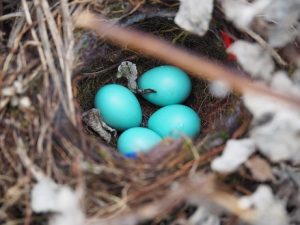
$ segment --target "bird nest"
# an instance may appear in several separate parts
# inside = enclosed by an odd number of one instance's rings
[[[159,146],[145,156],[136,161],[128,160],[120,156],[116,148],[116,136],[110,144],[106,144],[102,138],[91,132],[87,132],[95,142],[110,149],[104,153],[113,156],[108,162],[103,162],[103,152],[99,154],[100,148],[96,152],[89,150],[90,154],[95,154],[101,164],[110,167],[111,163],[118,166],[113,168],[118,170],[120,176],[100,175],[96,181],[87,182],[88,187],[106,187],[108,196],[112,195],[121,199],[124,198],[124,190],[126,190],[126,204],[130,207],[138,206],[143,203],[156,200],[165,195],[166,188],[173,182],[188,172],[192,164],[188,168],[183,167],[203,153],[210,153],[212,149],[223,144],[236,130],[241,124],[243,119],[248,116],[242,107],[238,96],[231,95],[221,99],[213,96],[209,90],[209,82],[192,77],[192,93],[184,103],[194,109],[202,119],[202,125],[201,134],[192,142],[188,140],[178,140],[168,145]],[[128,81],[116,78],[118,66],[125,61],[130,61],[137,65],[139,75],[152,68],[166,63],[155,59],[146,57],[134,51],[117,47],[102,41],[92,33],[85,31],[79,35],[78,41],[80,45],[78,50],[81,64],[77,70],[74,84],[76,88],[76,98],[82,113],[94,107],[94,98],[97,90],[105,84],[116,83],[126,86]],[[214,27],[203,37],[196,36],[181,29],[173,22],[172,10],[167,10],[159,15],[152,13],[137,12],[118,23],[123,26],[135,28],[153,34],[158,37],[180,46],[190,49],[211,59],[230,64],[228,60],[224,45],[218,34],[218,27]],[[145,100],[141,96],[137,96],[143,110],[143,125],[145,126],[149,117],[159,108]],[[110,213],[110,207],[104,209],[103,214]],[[183,173],[179,176],[171,178],[175,173]],[[161,182],[167,179],[170,180],[160,186]],[[108,205],[113,204],[111,207],[116,206],[111,201]],[[204,165],[210,161],[205,160]],[[182,164],[178,168],[177,163]]]
[[[94,98],[97,90],[102,86],[109,83],[118,83],[127,86],[127,80],[117,79],[116,77],[118,66],[124,61],[131,61],[137,65],[138,75],[142,74],[146,71],[154,67],[166,64],[156,59],[146,57],[136,52],[116,47],[100,41],[90,33],[83,33],[79,41],[83,45],[90,43],[96,43],[96,49],[89,45],[80,50],[83,56],[81,69],[77,73],[76,85],[77,91],[77,98],[80,106],[83,112],[88,110],[94,107]],[[220,99],[213,97],[209,90],[208,82],[194,78],[192,78],[192,93],[185,103],[196,111],[202,119],[202,130],[201,135],[197,138],[196,143],[199,143],[207,135],[215,131],[222,132],[224,137],[229,136],[239,123],[239,118],[241,111],[238,98],[232,95],[224,99]],[[203,37],[199,37],[191,34],[183,30],[174,24],[173,20],[168,17],[151,16],[151,18],[144,18],[138,21],[132,19],[135,23],[128,25],[128,20],[124,22],[128,26],[141,30],[151,33],[163,39],[178,45],[195,51],[212,59],[227,63],[227,57],[222,40],[218,37],[216,29],[209,32]],[[143,110],[143,124],[145,125],[150,115],[159,108],[138,96],[140,102]],[[112,145],[114,148],[117,140],[112,140]],[[139,15],[134,15],[131,17],[136,17]],[[232,123],[228,122],[230,119]]]
[[[91,32],[75,29],[74,39],[70,38],[69,23],[61,24],[62,18],[66,18],[66,14],[60,12],[58,3],[52,1],[48,7],[43,0],[41,5],[22,5],[27,17],[17,17],[13,23],[4,24],[3,28],[10,32],[10,36],[4,36],[3,43],[11,47],[11,50],[0,46],[2,53],[0,59],[3,63],[1,85],[7,92],[1,99],[1,133],[0,173],[6,175],[5,179],[1,178],[0,193],[3,197],[0,220],[4,221],[30,218],[33,223],[40,224],[41,216],[32,214],[29,208],[28,191],[31,185],[30,165],[34,165],[56,181],[76,187],[82,184],[86,185],[84,200],[87,215],[104,217],[118,214],[128,208],[134,208],[159,199],[166,195],[174,182],[179,181],[189,174],[198,171],[205,172],[209,170],[207,165],[213,157],[222,151],[224,142],[230,137],[239,135],[244,131],[238,128],[248,119],[248,115],[243,108],[238,96],[231,95],[221,99],[211,96],[208,81],[192,78],[192,93],[185,103],[196,111],[202,119],[202,129],[200,135],[193,142],[189,140],[177,140],[165,146],[160,146],[144,157],[134,160],[123,158],[116,149],[116,139],[109,145],[95,134],[87,132],[81,121],[82,114],[93,107],[95,93],[102,86],[108,83],[118,83],[126,85],[126,80],[116,80],[117,67],[124,61],[136,63],[139,75],[151,68],[166,63],[155,59],[146,57],[136,52],[109,44]],[[218,34],[221,27],[215,20],[212,24],[210,30],[203,38],[189,33],[174,25],[173,18],[177,7],[163,2],[145,4],[140,2],[132,6],[132,2],[118,1],[114,3],[96,3],[92,0],[81,3],[74,1],[71,5],[71,13],[79,8],[91,8],[97,13],[106,13],[106,17],[117,18],[123,27],[133,27],[151,33],[160,38],[194,51],[209,58],[231,65],[227,58],[224,45]],[[143,112],[144,123],[157,107],[139,97]],[[179,209],[172,207],[172,211],[190,213],[190,206],[185,206]],[[156,219],[155,224],[166,218],[173,219],[166,214]],[[8,191],[14,189],[18,195],[12,199]],[[75,62],[73,66],[68,65],[68,60]],[[65,52],[58,51],[62,44]],[[43,21],[42,11],[47,21]],[[13,4],[9,7],[19,7]],[[20,160],[25,167],[20,166]],[[40,39],[35,38],[38,33]],[[48,29],[44,27],[47,23]]]

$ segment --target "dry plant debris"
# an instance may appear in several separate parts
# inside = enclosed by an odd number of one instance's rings
[[[199,1],[189,0],[176,2],[165,0],[150,1],[138,0],[95,1],[57,0],[34,0],[30,1],[2,0],[0,6],[0,106],[0,224],[116,224],[121,225],[176,223],[209,225],[246,223],[261,225],[268,223],[282,225],[300,223],[300,173],[299,132],[300,128],[299,99],[300,82],[299,29],[299,0],[248,0]],[[86,134],[81,123],[82,109],[77,100],[78,94],[77,83],[99,78],[103,84],[116,74],[118,65],[124,61],[131,61],[142,67],[141,53],[161,61],[173,64],[189,71],[196,79],[207,79],[215,82],[210,85],[197,85],[193,98],[202,104],[193,106],[210,108],[213,114],[224,106],[234,116],[238,112],[246,114],[240,107],[239,95],[229,92],[238,91],[244,104],[252,116],[251,124],[249,116],[242,117],[243,121],[236,123],[241,117],[226,117],[216,113],[227,127],[236,124],[231,132],[222,132],[218,125],[209,120],[208,132],[193,143],[189,140],[166,141],[147,155],[143,155],[135,161],[122,158],[114,148]],[[191,33],[204,36],[209,33],[219,37],[219,30],[228,32],[234,41],[228,52],[234,53],[237,60],[230,68],[217,62],[190,53],[194,46],[186,46],[189,50],[175,47],[174,43],[183,43]],[[96,53],[95,48],[106,57],[96,72],[91,74],[78,73],[79,68],[86,66],[82,52],[89,56]],[[139,23],[160,28],[151,35],[125,28]],[[169,43],[154,36],[175,33]],[[175,20],[179,27],[166,28],[165,23]],[[197,207],[190,215],[183,208]],[[216,100],[210,95],[210,91],[223,100]],[[76,26],[96,31],[93,34]],[[107,41],[122,47],[110,46]],[[148,18],[153,24],[145,23]],[[211,104],[204,106],[200,101]],[[203,99],[199,93],[206,93]],[[124,24],[118,28],[117,22]],[[164,20],[155,20],[156,16]]]

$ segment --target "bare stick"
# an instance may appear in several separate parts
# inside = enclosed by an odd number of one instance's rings
[[[23,140],[14,133],[14,137],[17,144],[16,151],[17,155],[18,155],[20,160],[24,167],[30,171],[34,178],[38,181],[45,177],[45,175],[41,169],[34,164],[33,163],[29,157],[27,153],[27,150]]]
[[[58,55],[58,59],[60,63],[61,69],[63,72],[64,70],[64,65],[63,56],[64,48],[60,33],[59,32],[56,25],[55,21],[52,14],[50,10],[50,7],[48,1],[44,0],[40,0],[42,1],[39,1],[42,9],[46,18],[46,21],[48,25],[52,38],[53,38],[56,49]]]
[[[66,87],[68,96],[68,101],[70,113],[70,118],[72,122],[75,126],[76,123],[75,114],[75,107],[73,102],[72,83],[71,79],[72,73],[72,69],[74,58],[73,51],[74,43],[73,30],[73,26],[69,10],[69,6],[68,5],[67,0],[61,0],[61,6],[63,17],[64,44],[66,52],[64,56],[65,68],[64,70]]]
[[[40,42],[38,38],[37,32],[36,31],[32,25],[32,21],[31,14],[30,14],[28,5],[26,0],[22,0],[22,4],[25,15],[26,20],[28,24],[31,28],[31,33],[33,38],[35,42],[40,43],[37,46],[38,51],[44,72],[45,70],[46,72],[47,66],[45,58],[42,47],[41,48]]]
[[[105,225],[134,225],[146,220],[154,218],[164,212],[173,208],[173,207],[186,200],[188,201],[190,200],[194,203],[202,205],[208,202],[213,203],[218,206],[222,207],[227,211],[231,212],[239,217],[245,221],[252,222],[255,214],[255,210],[249,209],[241,209],[238,203],[239,199],[230,194],[221,190],[216,184],[213,176],[196,176],[191,179],[187,179],[180,185],[174,190],[170,191],[168,195],[161,199],[153,203],[135,209],[128,213],[124,215],[117,216],[110,219],[92,219],[86,223],[89,225],[96,225],[100,224]]]
[[[15,19],[17,17],[22,17],[25,15],[21,12],[13,12],[15,13],[11,13],[1,16],[0,15],[0,22],[11,19]],[[1,15],[1,11],[0,14]]]
[[[287,66],[287,62],[284,61],[280,55],[276,52],[274,48],[273,48],[259,35],[250,29],[246,28],[242,30],[247,33],[250,36],[258,43],[264,48],[270,51],[271,54],[278,64],[279,64],[283,66]]]
[[[38,25],[39,32],[43,46],[44,52],[46,58],[50,73],[51,74],[54,81],[57,86],[58,92],[64,109],[66,113],[68,112],[66,104],[64,100],[64,95],[62,92],[61,82],[59,78],[59,73],[55,66],[54,59],[51,49],[49,38],[43,16],[42,10],[40,7],[39,2],[38,0],[34,0],[34,3],[36,7],[37,18],[39,27]]]

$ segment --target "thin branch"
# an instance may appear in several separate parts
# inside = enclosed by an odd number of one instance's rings
[[[58,91],[61,102],[66,113],[67,112],[68,112],[66,104],[64,100],[64,95],[62,92],[62,86],[61,82],[59,78],[59,73],[55,66],[54,59],[51,49],[49,38],[43,16],[43,13],[38,0],[34,0],[34,3],[36,8],[37,18],[39,26],[39,32],[42,42],[46,59],[47,59],[47,63],[49,68],[50,73],[52,76],[52,78],[57,86]]]
[[[0,22],[2,22],[6,20],[13,19],[15,19],[17,17],[22,17],[25,15],[21,12],[13,12],[15,13],[4,14],[6,15],[0,16]],[[1,11],[0,14],[1,15]]]
[[[261,36],[250,29],[246,28],[242,30],[247,33],[250,36],[258,43],[264,48],[270,51],[271,54],[278,64],[283,66],[287,66],[288,64],[284,60],[275,50],[275,49],[270,46]]]
[[[34,178],[38,181],[45,177],[45,175],[41,169],[34,164],[33,163],[29,157],[27,153],[27,150],[25,145],[24,142],[20,136],[19,138],[15,132],[14,135],[13,135],[17,145],[16,148],[16,152],[19,157],[20,160],[24,167],[30,171]]]
[[[64,44],[66,52],[64,56],[65,68],[64,72],[65,76],[65,80],[68,97],[69,108],[70,112],[70,118],[72,122],[75,126],[76,123],[75,114],[75,107],[73,102],[72,83],[72,79],[71,81],[73,63],[74,59],[73,50],[74,44],[73,27],[72,20],[70,14],[70,12],[67,0],[61,0],[61,6],[63,18]]]
[[[25,17],[17,17],[14,22],[13,28],[12,29],[9,35],[9,36],[7,44],[8,47],[11,48],[15,49],[18,45],[16,42],[17,37],[20,33],[21,32],[23,27],[24,27],[25,21]]]
[[[63,52],[65,51],[61,37],[61,36],[57,28],[57,26],[54,19],[52,14],[50,10],[50,7],[48,1],[44,0],[39,1],[39,2],[46,18],[46,21],[48,25],[51,35],[54,41],[54,45],[55,45],[58,57],[59,63],[60,61],[61,70],[64,71],[64,65],[63,56]]]
[[[252,222],[255,214],[255,210],[247,209],[241,209],[238,203],[239,199],[230,194],[221,190],[218,185],[217,186],[213,176],[195,176],[191,179],[187,179],[183,182],[175,189],[169,192],[169,194],[160,200],[135,209],[128,213],[109,219],[92,219],[85,224],[90,225],[96,225],[100,224],[105,225],[134,225],[146,220],[155,218],[162,213],[173,208],[180,203],[186,201],[191,201],[197,204],[204,204],[208,202],[213,203],[217,206],[220,206],[226,210],[233,213],[238,216],[242,219],[247,222]]]
[[[30,14],[28,5],[26,0],[22,0],[22,4],[25,15],[26,20],[28,24],[31,28],[31,33],[33,38],[35,42],[39,43],[37,46],[38,52],[42,65],[44,71],[48,70],[47,69],[47,66],[44,53],[43,54],[43,50],[40,44],[40,41],[39,39],[36,31],[32,25],[33,22],[32,21],[31,14]]]

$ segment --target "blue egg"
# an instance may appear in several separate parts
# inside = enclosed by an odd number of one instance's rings
[[[187,136],[191,138],[195,138],[200,132],[201,126],[201,120],[197,113],[191,108],[184,105],[177,104],[173,105],[166,106],[158,110],[149,118],[148,123],[148,128],[154,131],[164,138],[167,137],[178,138],[182,136]]]
[[[111,127],[121,131],[132,127],[136,127],[140,125],[142,120],[142,112],[141,107],[135,95],[127,88],[123,86],[115,84],[109,84],[100,88],[97,92],[95,98],[95,107],[99,110],[104,121],[106,123]]]
[[[138,81],[138,85],[140,89],[152,89],[156,91],[156,93],[151,93],[143,95],[144,98],[155,105],[162,106],[181,103],[187,99],[191,92],[191,81],[188,75],[182,70],[173,66],[165,65],[163,66],[155,67],[142,74]]]
[[[149,151],[150,149],[159,143],[162,139],[158,134],[151,130],[147,128],[139,127],[134,127],[136,128],[131,128],[123,132],[120,136],[117,142],[117,146],[119,151],[125,156],[130,158],[134,158],[136,157],[138,153],[145,152]]]

